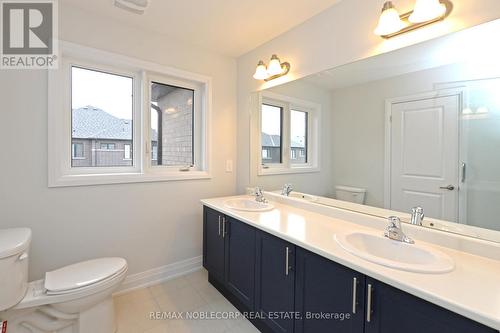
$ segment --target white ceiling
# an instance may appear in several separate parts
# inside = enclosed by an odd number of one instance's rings
[[[193,0],[150,0],[151,4],[143,15],[134,14],[114,6],[112,0],[65,0],[60,2],[62,9],[68,5],[81,8],[93,13],[143,29],[163,34],[185,42],[203,47],[225,55],[237,57],[274,38],[342,0]]]

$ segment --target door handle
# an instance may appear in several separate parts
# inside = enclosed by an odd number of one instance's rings
[[[465,162],[463,162],[462,165],[462,173],[461,182],[464,183],[465,183],[466,179],[466,175],[467,171],[466,173],[467,166]]]
[[[353,279],[353,284],[352,301],[352,313],[355,314],[356,314],[357,302],[357,279],[355,276]]]
[[[373,288],[372,284],[368,284],[367,287],[367,307],[366,320],[369,324],[371,322],[372,308],[372,294]]]
[[[447,185],[449,186],[440,187],[440,189],[448,190],[451,191],[452,191],[456,188],[452,185]]]

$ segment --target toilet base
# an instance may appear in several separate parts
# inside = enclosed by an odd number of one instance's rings
[[[113,299],[109,296],[99,303],[92,307],[80,313],[72,314],[63,313],[50,305],[45,305],[38,307],[15,310],[11,310],[1,313],[2,317],[8,321],[8,332],[11,333],[116,333],[116,326]]]

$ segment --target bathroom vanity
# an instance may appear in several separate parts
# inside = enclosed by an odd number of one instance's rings
[[[500,325],[500,287],[496,282],[500,268],[500,262],[433,244],[429,245],[444,252],[453,259],[455,266],[452,271],[439,274],[417,273],[390,268],[367,261],[345,251],[335,240],[335,235],[350,230],[383,233],[385,220],[330,207],[314,208],[314,204],[299,203],[296,198],[272,202],[272,209],[264,212],[243,211],[230,208],[224,204],[232,197],[203,200],[203,264],[209,273],[209,281],[242,312],[248,312],[250,320],[263,332],[277,332],[316,333],[320,332],[415,333],[444,333],[498,332]],[[409,225],[406,229],[414,238],[416,244],[426,243]],[[475,276],[475,269],[481,272],[481,278]]]

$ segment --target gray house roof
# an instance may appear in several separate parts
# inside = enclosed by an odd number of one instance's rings
[[[84,107],[72,110],[72,137],[82,139],[102,139],[125,140],[132,140],[132,120],[121,119],[114,116],[101,109],[91,106]],[[153,140],[156,141],[157,135],[156,131],[153,131]]]
[[[280,145],[280,136],[278,135],[271,135],[266,133],[262,133],[261,138],[261,142],[262,146],[267,147],[279,147]],[[291,147],[298,148],[303,148],[305,147],[304,142],[301,142],[297,140],[292,139],[291,146]]]

